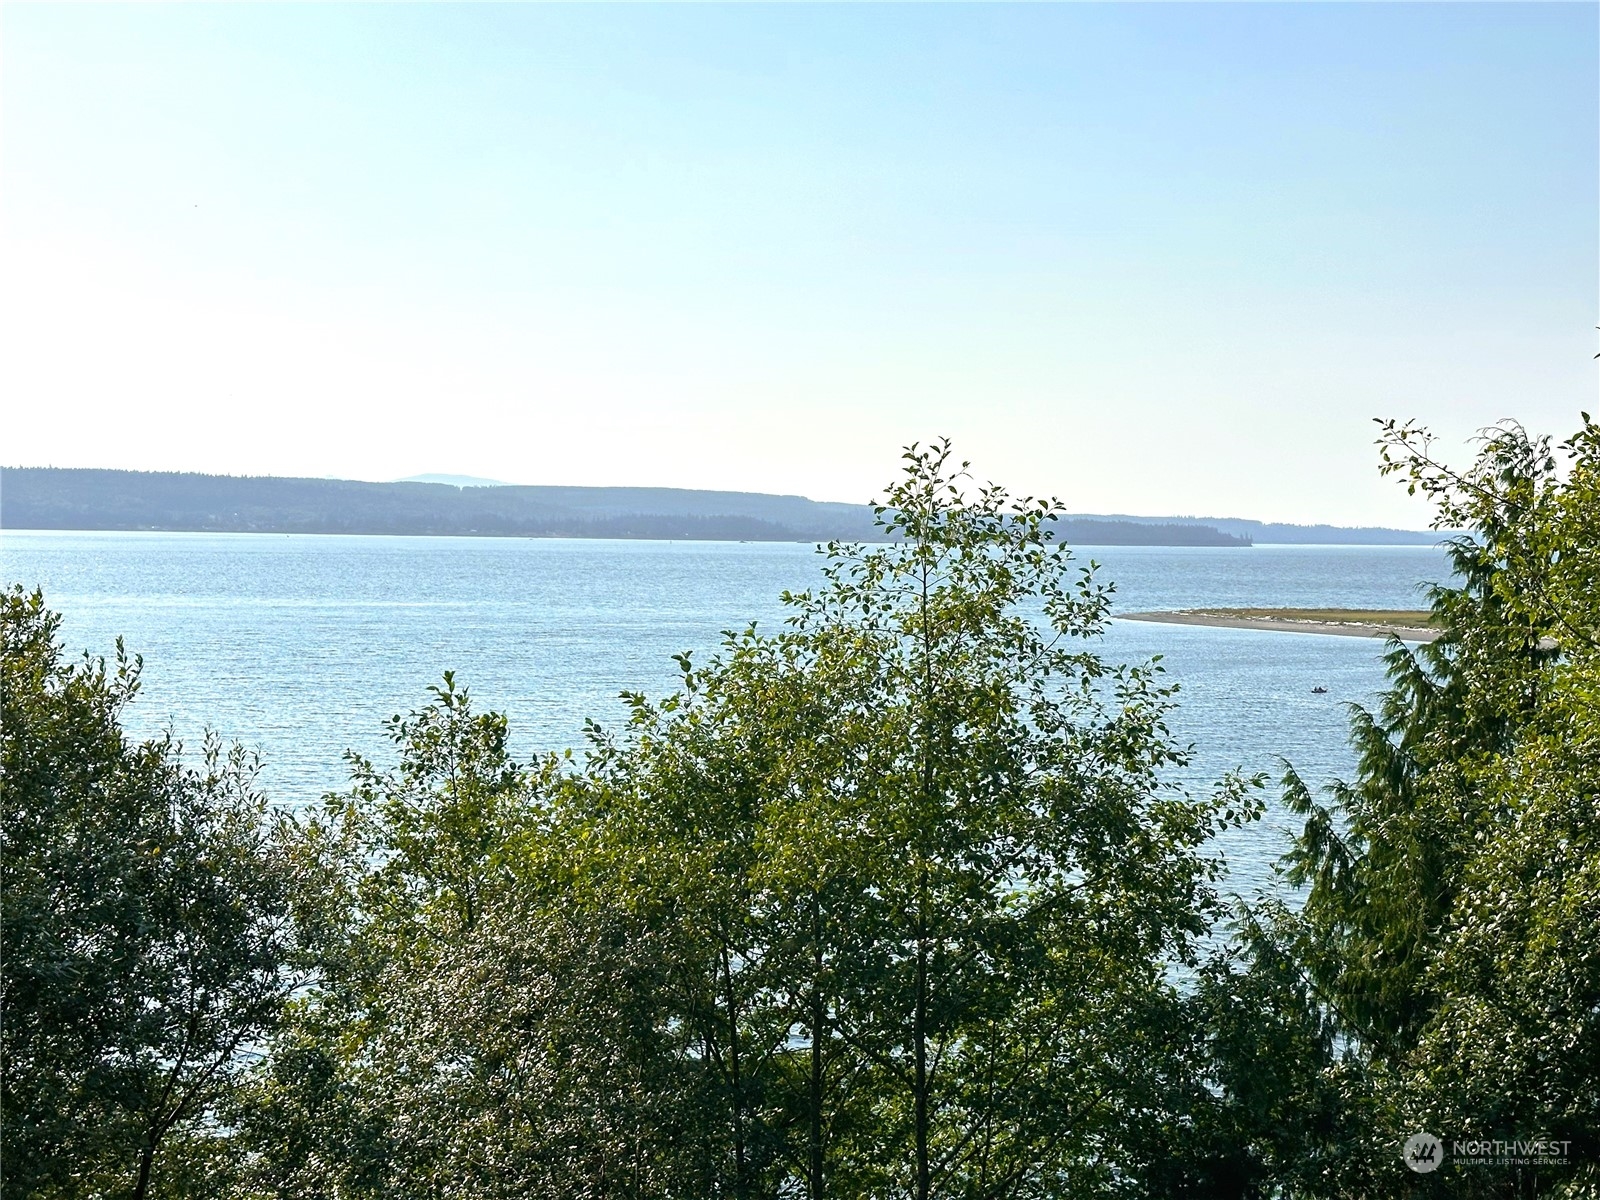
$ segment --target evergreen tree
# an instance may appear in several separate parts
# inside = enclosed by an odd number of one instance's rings
[[[1306,1137],[1348,1168],[1334,1182],[1352,1195],[1389,1172],[1391,1190],[1413,1183],[1398,1168],[1398,1145],[1422,1127],[1448,1139],[1566,1137],[1571,1156],[1557,1168],[1447,1166],[1427,1186],[1466,1195],[1511,1195],[1585,1187],[1592,1179],[1595,1119],[1600,1088],[1600,979],[1586,933],[1600,913],[1595,883],[1600,812],[1595,809],[1597,592],[1597,430],[1585,415],[1583,429],[1568,443],[1565,469],[1548,442],[1511,423],[1486,432],[1476,461],[1463,472],[1439,462],[1425,431],[1383,422],[1383,465],[1436,502],[1436,527],[1466,530],[1448,542],[1455,581],[1431,590],[1438,640],[1415,650],[1392,641],[1387,658],[1390,685],[1376,711],[1352,709],[1352,736],[1360,758],[1355,781],[1335,784],[1326,805],[1291,770],[1285,799],[1307,819],[1285,868],[1288,883],[1307,888],[1301,910],[1266,904],[1256,913],[1256,962],[1291,961],[1311,986],[1299,1010],[1314,1011],[1332,1034],[1320,1051],[1320,1078],[1336,1084],[1347,1112],[1370,1113],[1364,1138],[1347,1120]]]

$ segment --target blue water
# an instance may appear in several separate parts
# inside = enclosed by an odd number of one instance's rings
[[[47,603],[62,614],[67,649],[108,655],[118,634],[145,660],[143,695],[126,716],[130,731],[141,736],[169,727],[193,744],[205,727],[261,750],[264,786],[280,802],[300,805],[344,784],[346,748],[385,760],[384,718],[416,707],[447,668],[470,687],[480,707],[507,711],[520,755],[579,745],[585,718],[621,724],[620,690],[664,692],[675,680],[674,652],[711,650],[723,629],[782,621],[781,591],[815,584],[821,560],[809,545],[232,534],[6,532],[0,535],[0,578],[45,590]],[[1345,702],[1365,702],[1383,684],[1378,640],[1114,621],[1097,649],[1110,660],[1141,661],[1159,653],[1182,692],[1173,732],[1197,749],[1185,782],[1197,791],[1230,767],[1279,775],[1281,755],[1314,781],[1349,772]],[[1247,548],[1096,548],[1079,553],[1115,583],[1121,612],[1206,606],[1417,607],[1419,584],[1449,575],[1442,551],[1425,547],[1265,547]],[[1273,810],[1264,822],[1225,841],[1238,890],[1268,887],[1289,819]]]

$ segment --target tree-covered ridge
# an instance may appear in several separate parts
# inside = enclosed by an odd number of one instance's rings
[[[450,674],[412,714],[393,718],[390,762],[350,758],[351,786],[297,819],[272,812],[252,787],[249,761],[214,750],[190,768],[171,742],[128,743],[117,718],[136,687],[137,661],[67,663],[43,599],[13,590],[3,607],[4,1075],[1,1169],[7,1196],[444,1197],[1151,1197],[1588,1196],[1600,1185],[1600,809],[1599,431],[1589,420],[1563,448],[1503,427],[1465,472],[1442,466],[1417,430],[1384,428],[1385,461],[1437,502],[1440,525],[1473,531],[1453,546],[1462,577],[1432,595],[1439,640],[1415,650],[1391,643],[1389,692],[1352,721],[1360,772],[1322,794],[1290,771],[1286,799],[1306,820],[1283,868],[1297,894],[1228,906],[1214,834],[1260,814],[1259,781],[1230,778],[1192,795],[1171,782],[1189,754],[1166,729],[1175,695],[1155,664],[1110,665],[1093,651],[1108,612],[1107,588],[1054,535],[1060,507],[968,485],[943,445],[909,450],[877,545],[834,543],[819,586],[785,598],[791,619],[779,633],[736,632],[703,664],[683,655],[672,695],[631,697],[620,728],[592,727],[582,750],[513,762],[503,715],[480,712]],[[1437,1135],[1429,1159],[1403,1157],[1408,1137]],[[1542,1150],[1471,1154],[1493,1142]]]
[[[663,488],[531,486],[459,487],[433,482],[370,483],[354,481],[103,470],[13,467],[0,469],[0,528],[23,529],[450,535],[780,541],[868,540],[879,535],[871,506],[820,502],[794,496]],[[1249,540],[1201,524],[1074,518],[1060,522],[1068,541],[1084,545],[1244,546]]]
[[[1328,545],[1435,545],[1442,536],[1440,532],[1368,526],[1353,527],[1324,524],[1298,524],[1225,517],[1168,517],[1154,518],[1111,514],[1087,519],[1107,521],[1125,521],[1144,524],[1159,523],[1182,526],[1203,526],[1257,544]]]

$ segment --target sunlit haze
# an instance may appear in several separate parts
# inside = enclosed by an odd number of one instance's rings
[[[893,472],[903,442],[948,434],[979,473],[1088,511],[1423,526],[1427,508],[1376,474],[1374,415],[1429,422],[1463,460],[1472,430],[1504,416],[1563,435],[1595,404],[1599,10],[1593,5],[525,6],[7,6],[0,10],[0,407],[0,463],[386,479],[444,471],[525,483],[675,485],[869,500]]]

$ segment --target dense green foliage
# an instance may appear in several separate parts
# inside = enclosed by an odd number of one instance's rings
[[[138,665],[119,650],[115,664],[62,662],[56,617],[19,588],[0,598],[0,809],[3,862],[4,1164],[6,1195],[145,1195],[162,1146],[184,1137],[203,1141],[213,1131],[214,1106],[246,1064],[251,1041],[275,1022],[290,988],[296,928],[291,905],[303,864],[288,825],[269,815],[245,757],[209,744],[199,768],[185,766],[168,738],[131,746],[119,730],[119,713],[137,691]]]
[[[1470,529],[1449,543],[1457,581],[1434,589],[1431,610],[1442,637],[1414,650],[1393,641],[1387,659],[1390,687],[1375,710],[1354,709],[1351,732],[1361,760],[1356,779],[1334,785],[1324,805],[1291,770],[1286,799],[1308,819],[1286,865],[1288,883],[1308,886],[1302,908],[1260,904],[1252,927],[1257,973],[1291,962],[1307,981],[1303,1011],[1326,1030],[1320,1081],[1344,1112],[1363,1114],[1356,1133],[1334,1125],[1303,1148],[1340,1165],[1336,1184],[1314,1194],[1370,1195],[1369,1167],[1418,1130],[1437,1134],[1451,1153],[1425,1183],[1430,1195],[1587,1194],[1600,1180],[1592,1168],[1600,1154],[1600,811],[1596,785],[1600,756],[1600,602],[1600,431],[1588,418],[1560,456],[1513,424],[1486,432],[1478,459],[1464,472],[1437,462],[1425,432],[1384,423],[1384,465],[1436,501],[1439,526]],[[1543,1140],[1562,1143],[1554,1164],[1456,1162],[1456,1142]]]
[[[1445,469],[1416,430],[1385,427],[1385,460],[1436,501],[1460,576],[1431,597],[1438,642],[1389,645],[1389,693],[1352,717],[1360,770],[1321,796],[1291,771],[1286,798],[1306,824],[1285,862],[1286,892],[1228,910],[1214,834],[1259,812],[1253,781],[1229,778],[1199,797],[1173,785],[1188,757],[1164,724],[1174,697],[1155,664],[1111,665],[1092,652],[1110,594],[1055,537],[1056,507],[964,484],[945,447],[913,448],[883,511],[883,545],[831,545],[820,585],[788,597],[783,628],[732,632],[706,664],[680,658],[681,686],[663,699],[632,694],[620,728],[592,727],[584,752],[514,762],[503,715],[479,712],[449,674],[420,709],[392,721],[393,765],[351,758],[351,787],[294,820],[269,814],[236,753],[186,768],[169,740],[129,745],[117,718],[136,688],[137,663],[66,665],[41,598],[11,594],[4,622],[5,1194],[266,1197],[905,1197],[1581,1195],[1595,1186],[1600,1122],[1600,673],[1600,432],[1588,421],[1562,457],[1513,426],[1494,431],[1465,473]],[[1454,1143],[1497,1138],[1564,1142],[1559,1162],[1463,1163]],[[1444,1165],[1425,1176],[1406,1169],[1400,1146],[1424,1129],[1444,1140]]]

